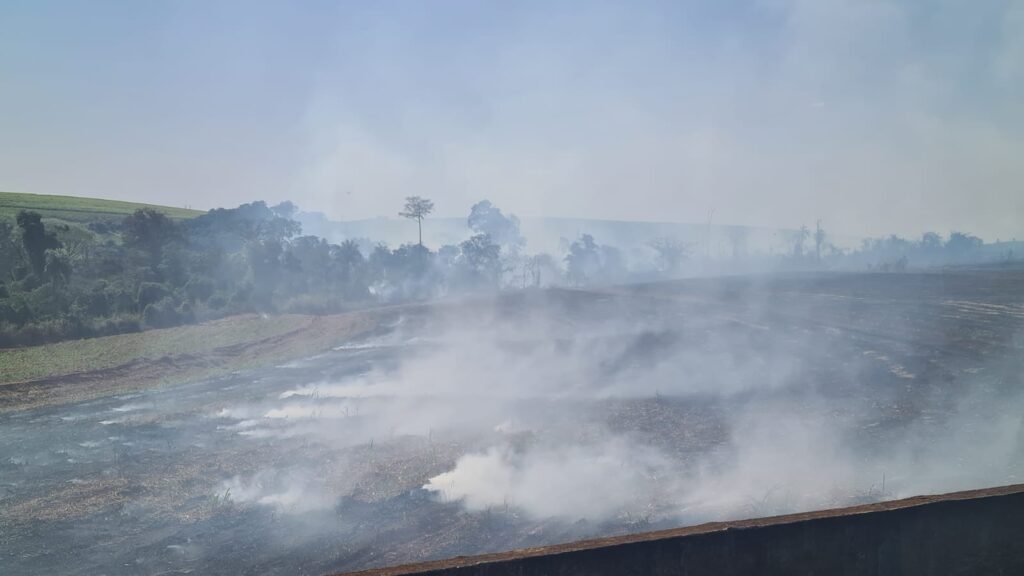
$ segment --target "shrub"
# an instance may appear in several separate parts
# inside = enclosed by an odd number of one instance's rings
[[[186,324],[195,322],[195,312],[191,303],[185,301],[178,307],[176,311],[178,324]]]
[[[192,277],[186,284],[184,288],[186,294],[189,299],[193,301],[206,301],[214,294],[215,288],[213,282],[206,278],[196,277]]]
[[[228,301],[223,294],[215,294],[209,298],[206,303],[209,308],[213,310],[219,310],[224,308],[228,303]]]
[[[110,304],[108,300],[107,294],[100,288],[78,296],[75,301],[75,305],[84,313],[91,317],[104,317],[110,314]]]
[[[135,316],[116,316],[114,317],[101,319],[95,323],[94,335],[101,336],[139,332],[142,328],[139,318]]]
[[[118,289],[109,292],[108,296],[112,311],[116,313],[128,314],[135,313],[137,309],[135,299],[131,293],[122,289]]]
[[[180,324],[180,319],[173,299],[169,297],[168,296],[156,303],[148,304],[143,311],[143,322],[147,327],[156,328],[170,327]]]
[[[144,310],[150,305],[158,302],[169,296],[169,292],[166,287],[161,284],[153,282],[142,282],[139,287],[136,300],[139,309]]]
[[[254,308],[251,303],[251,287],[246,284],[235,291],[230,298],[228,302],[231,311],[238,312],[245,312],[250,311]]]

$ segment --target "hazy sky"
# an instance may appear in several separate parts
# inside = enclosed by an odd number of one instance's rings
[[[716,222],[793,227],[822,218],[827,229],[850,234],[966,230],[991,238],[1024,237],[1024,1],[951,1],[793,0],[670,2],[259,2],[7,1],[0,4],[0,190],[107,197],[206,208],[258,199],[289,200],[340,219],[395,215],[407,194],[432,196],[440,215],[465,215],[471,203],[484,197],[521,216],[543,215],[669,221],[703,221],[713,207]]]

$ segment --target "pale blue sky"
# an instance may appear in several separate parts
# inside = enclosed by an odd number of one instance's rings
[[[1008,1],[765,0],[746,2],[214,2],[7,2],[0,3],[0,189],[104,197],[207,208],[257,199],[287,199],[342,219],[394,214],[407,194],[433,196],[441,215],[463,215],[481,197],[519,214],[700,222],[713,207],[719,222],[792,227],[821,218],[834,231],[857,235],[965,229],[992,239],[1024,236],[1024,3]]]

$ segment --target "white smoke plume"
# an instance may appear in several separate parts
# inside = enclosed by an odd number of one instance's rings
[[[1006,407],[1022,405],[1020,393],[982,379],[975,370],[960,373],[956,388],[929,392],[917,389],[912,403],[901,397],[917,382],[916,365],[844,348],[848,335],[834,330],[768,324],[775,307],[747,299],[741,314],[612,294],[552,294],[535,302],[471,303],[420,318],[388,336],[386,347],[403,351],[397,362],[333,380],[298,386],[261,402],[230,409],[240,433],[273,438],[307,438],[330,450],[381,449],[376,446],[406,444],[426,462],[410,476],[437,502],[476,513],[501,510],[537,521],[614,523],[657,522],[670,525],[825,508],[877,500],[1014,482],[1024,469],[1021,412]],[[251,485],[236,482],[232,490],[241,500],[264,503],[288,500],[289,489],[252,493]],[[350,468],[345,487],[372,471]],[[292,476],[304,492],[306,478]]]

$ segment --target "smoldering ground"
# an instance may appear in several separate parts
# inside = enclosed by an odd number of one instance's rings
[[[684,282],[599,291],[538,291],[404,309],[386,329],[325,355],[223,380],[3,417],[5,563],[19,573],[154,573],[175,569],[318,573],[739,517],[757,516],[1018,481],[1022,472],[1021,375],[1023,309],[1017,293],[998,292],[982,273],[968,282],[917,276],[817,275]],[[108,552],[116,533],[119,553]]]

